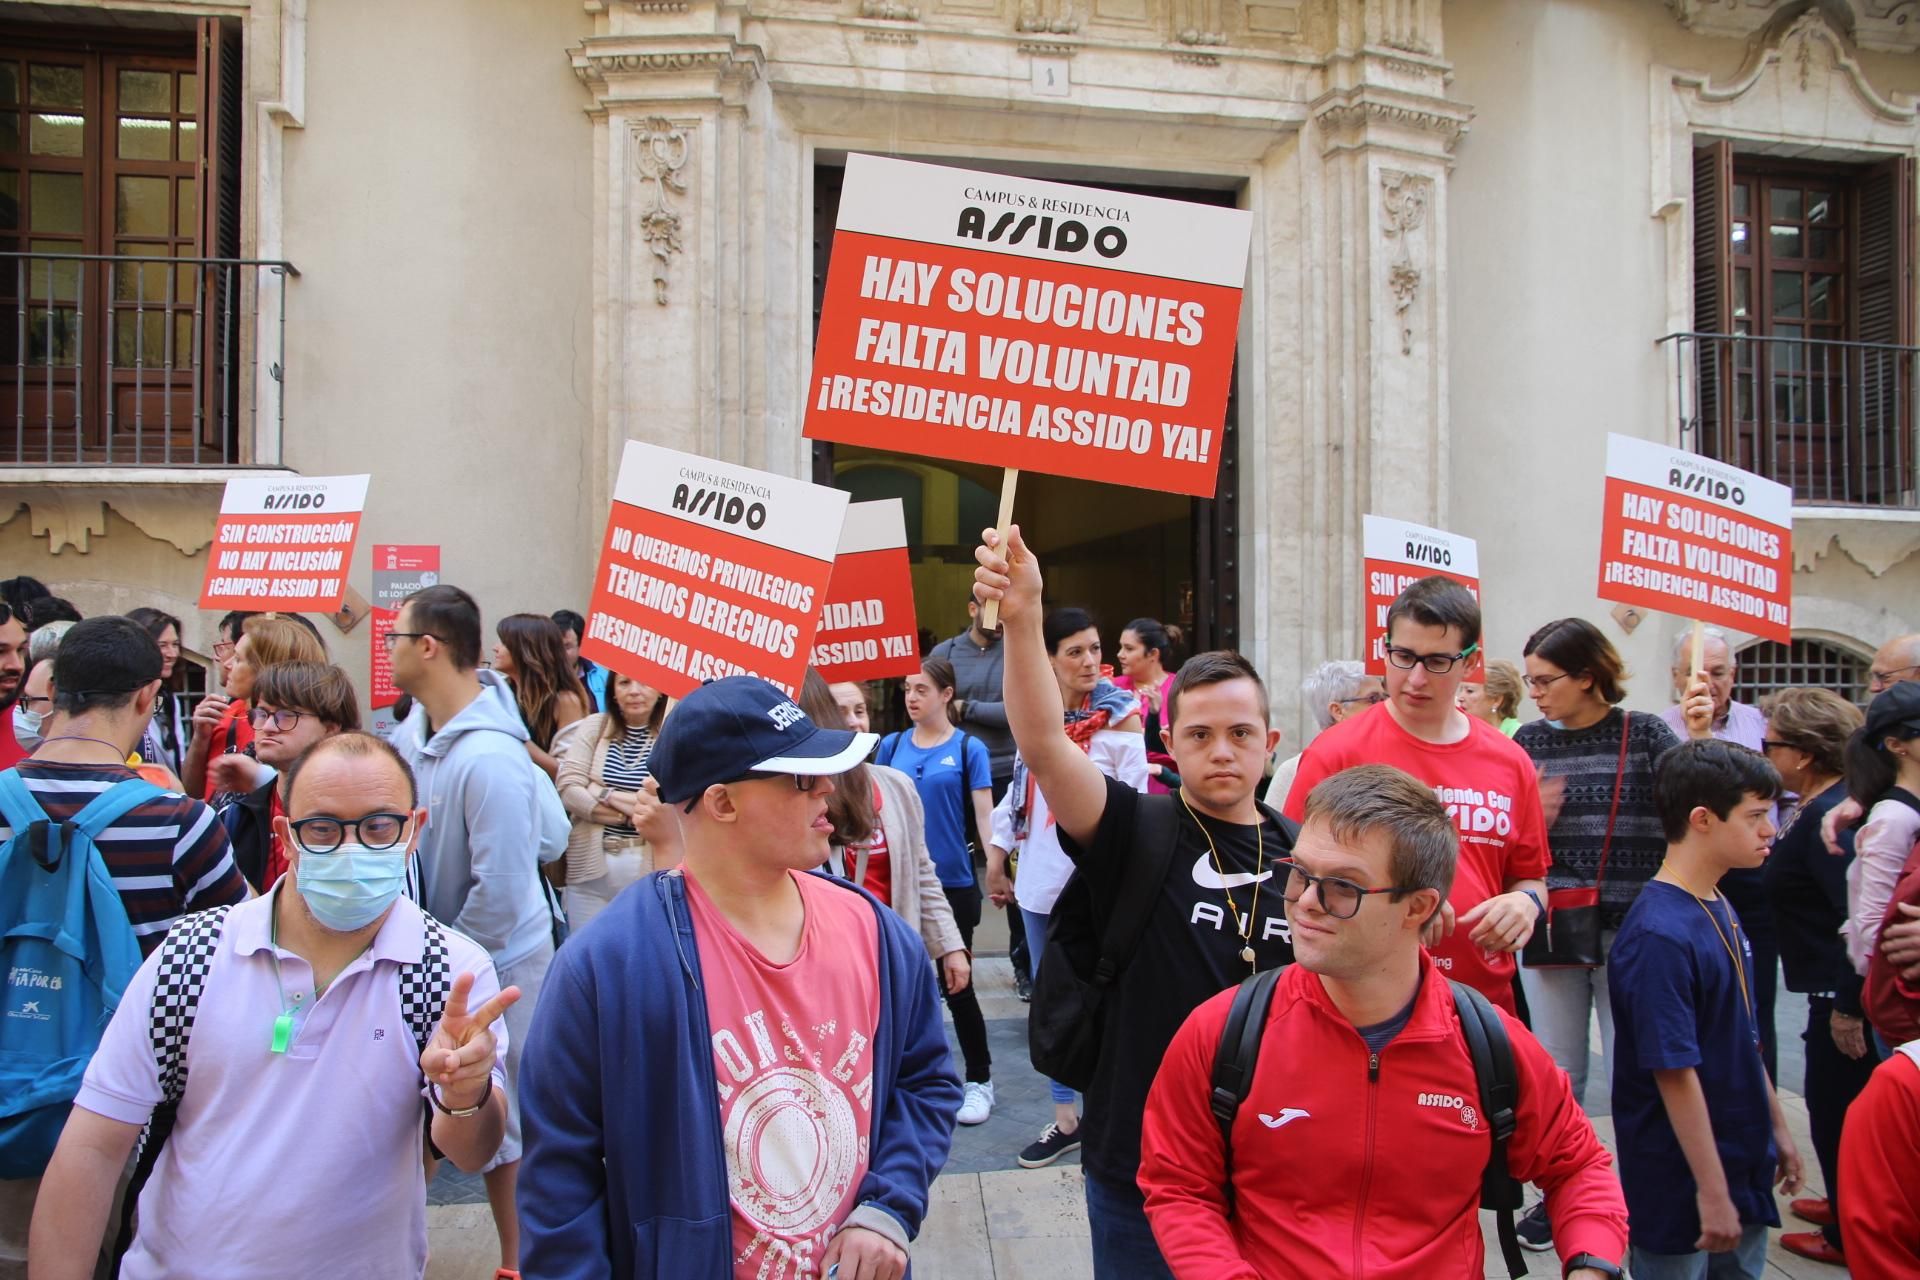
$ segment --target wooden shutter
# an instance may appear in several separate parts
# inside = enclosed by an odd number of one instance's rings
[[[1693,210],[1694,228],[1694,315],[1692,329],[1697,334],[1727,335],[1732,332],[1731,282],[1728,262],[1731,227],[1732,146],[1723,140],[1698,145],[1694,152]],[[1690,442],[1696,452],[1731,461],[1734,443],[1730,414],[1732,362],[1730,342],[1699,337],[1692,342],[1697,392],[1694,440]]]
[[[207,258],[239,257],[242,90],[240,37],[237,27],[215,18],[200,18],[197,30],[198,111],[200,144],[197,172],[200,213],[199,256]],[[239,450],[239,372],[243,339],[239,302],[250,283],[238,269],[208,266],[200,272],[204,310],[200,327],[203,355],[201,444],[230,462],[244,461]]]
[[[1868,169],[1858,184],[1853,253],[1853,338],[1860,343],[1902,348],[1913,343],[1913,234],[1915,167],[1912,157],[1896,157]],[[1904,505],[1913,486],[1912,405],[1912,356],[1904,351],[1868,349],[1855,352],[1857,394],[1851,398],[1858,415],[1858,454],[1851,469],[1856,501]]]

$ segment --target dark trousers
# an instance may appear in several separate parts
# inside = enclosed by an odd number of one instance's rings
[[[991,1058],[985,1022],[972,981],[958,993],[945,991],[943,978],[943,992],[947,1007],[952,1015],[965,1066],[965,1078],[968,1082],[987,1083],[991,1078]],[[982,906],[982,892],[978,883],[960,887],[942,887],[968,952],[972,952],[974,931],[980,922]]]
[[[1844,1055],[1833,1042],[1829,1020],[1834,1001],[1818,995],[1809,998],[1809,1017],[1805,1033],[1805,1096],[1812,1142],[1830,1204],[1834,1207],[1836,1225],[1822,1228],[1822,1234],[1835,1248],[1843,1248],[1838,1221],[1840,1197],[1837,1164],[1843,1124],[1848,1107],[1864,1088],[1881,1057],[1869,1036],[1866,1055],[1857,1060]]]
[[[1084,1177],[1089,1226],[1091,1230],[1094,1280],[1173,1280],[1173,1276],[1155,1240],[1144,1212],[1144,1198],[1136,1184],[1114,1184],[1087,1172]]]
[[[1032,957],[1023,921],[1018,911],[1009,909],[1006,913],[1009,936],[1009,959],[1017,977],[1025,982],[1032,983]],[[1011,774],[1004,776],[995,776],[992,780],[992,798],[996,807],[1011,784]],[[982,833],[983,841],[991,836],[987,833]]]

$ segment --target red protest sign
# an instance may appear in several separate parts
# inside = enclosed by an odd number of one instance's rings
[[[828,682],[861,681],[904,676],[920,670],[916,616],[903,507],[899,498],[849,505],[818,631],[812,649],[812,664]]]
[[[252,609],[297,612],[330,612],[340,607],[347,588],[347,572],[364,507],[368,475],[338,477],[236,478],[226,484],[198,607],[210,610]]]
[[[1370,675],[1386,675],[1387,612],[1402,590],[1419,579],[1440,575],[1465,585],[1478,601],[1480,597],[1476,542],[1471,538],[1395,519],[1368,514],[1363,517],[1363,594],[1365,601],[1365,669]],[[1469,662],[1465,680],[1478,681],[1484,677],[1484,656],[1477,652]]]
[[[399,692],[392,679],[392,657],[385,637],[396,628],[401,607],[407,597],[439,581],[440,547],[436,545],[410,545],[376,544],[373,549],[373,583],[370,637],[371,651],[371,707],[378,708],[392,706],[397,700]]]
[[[848,162],[808,396],[804,435],[818,439],[1208,497],[1215,491],[1251,223],[1244,211],[853,154]]]
[[[581,649],[582,655],[676,698],[709,680],[735,674],[757,675],[793,694],[801,683],[820,616],[848,501],[847,493],[629,440],[620,467]]]
[[[1609,434],[1598,595],[1602,598],[1727,626],[1784,643],[1791,642],[1792,494],[1786,486],[1690,452],[1631,437]]]

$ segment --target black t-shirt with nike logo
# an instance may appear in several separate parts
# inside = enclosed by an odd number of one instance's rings
[[[1061,847],[1091,885],[1095,902],[1115,902],[1123,880],[1146,860],[1134,841],[1140,805],[1171,804],[1178,810],[1178,840],[1160,894],[1138,945],[1109,1000],[1100,1059],[1087,1095],[1082,1154],[1087,1170],[1106,1181],[1131,1186],[1137,1177],[1145,1100],[1168,1044],[1193,1008],[1254,972],[1240,954],[1245,945],[1227,900],[1230,893],[1242,920],[1252,915],[1251,943],[1259,970],[1291,963],[1293,954],[1283,897],[1271,863],[1292,853],[1284,829],[1269,818],[1257,829],[1187,812],[1178,795],[1147,796],[1108,778],[1106,809],[1090,847],[1083,850],[1062,831]],[[1212,835],[1218,866],[1201,827]]]

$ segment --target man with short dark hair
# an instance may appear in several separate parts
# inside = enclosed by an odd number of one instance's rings
[[[692,690],[666,721],[649,762],[660,798],[679,819],[679,847],[655,856],[676,866],[633,884],[559,952],[526,1054],[527,1172],[520,1195],[528,1276],[812,1280],[900,1280],[950,1141],[962,1095],[942,1028],[940,996],[918,934],[861,888],[811,872],[827,860],[833,832],[826,805],[837,778],[873,751],[874,735],[813,724],[793,701],[763,680],[735,675]]]
[[[1410,584],[1387,611],[1386,702],[1331,727],[1307,747],[1283,812],[1300,819],[1309,793],[1322,780],[1354,765],[1386,762],[1433,786],[1460,831],[1461,857],[1448,900],[1433,923],[1429,941],[1442,973],[1475,987],[1502,1009],[1513,1013],[1515,961],[1543,909],[1549,854],[1535,768],[1526,753],[1498,730],[1458,709],[1457,692],[1480,641],[1481,618],[1477,600],[1459,583],[1436,575]]]
[[[610,674],[607,669],[581,656],[580,643],[584,636],[585,618],[578,612],[562,608],[551,615],[551,620],[561,629],[565,654],[568,662],[573,664],[589,695],[589,713],[606,711],[606,692]]]
[[[1682,743],[1660,756],[1653,796],[1668,842],[1666,861],[1637,897],[1607,954],[1615,1036],[1612,1100],[1616,1145],[1629,1210],[1634,1280],[1671,1280],[1706,1276],[1759,1278],[1766,1270],[1767,1228],[1780,1224],[1772,1185],[1792,1195],[1801,1182],[1801,1162],[1762,1059],[1752,972],[1754,955],[1737,914],[1716,887],[1728,869],[1763,865],[1775,832],[1771,816],[1782,786],[1778,773],[1764,758],[1738,745],[1709,739]]]
[[[426,1115],[434,1145],[463,1169],[477,1169],[499,1145],[505,1124],[502,1011],[518,993],[500,989],[480,947],[427,917],[401,895],[405,867],[426,818],[405,763],[378,738],[355,731],[326,740],[289,767],[285,813],[274,821],[294,865],[273,892],[223,913],[196,915],[138,971],[103,1037],[48,1170],[32,1233],[31,1266],[35,1280],[82,1280],[95,1274],[91,1257],[73,1243],[100,1237],[116,1182],[145,1124],[163,1102],[177,1099],[178,1117],[139,1199],[138,1227],[119,1273],[127,1280],[177,1276],[343,1275],[370,1280],[420,1280],[427,1262],[426,1197],[421,1175]],[[196,954],[214,993],[195,1002],[188,1044],[168,1043],[159,1032]],[[430,986],[438,997],[409,1010],[409,992]],[[183,1085],[170,1094],[170,1067],[186,1071]]]
[[[125,762],[140,740],[159,694],[162,659],[156,643],[143,628],[125,617],[102,616],[72,625],[53,661],[54,709],[61,713],[50,735],[15,770],[51,823],[69,822],[104,792],[138,775]],[[114,883],[142,955],[152,953],[178,918],[187,912],[238,903],[250,892],[231,856],[225,831],[212,809],[198,800],[167,792],[135,806],[96,836],[94,842]],[[37,1178],[0,1181],[0,1260],[25,1257],[26,1227],[35,1199]],[[73,1250],[91,1260],[99,1233]],[[0,816],[0,846],[13,837],[13,828]],[[22,923],[0,919],[0,932]]]
[[[1186,1013],[1216,992],[1255,971],[1292,960],[1291,937],[1274,888],[1274,867],[1292,848],[1293,826],[1257,803],[1256,792],[1279,734],[1271,728],[1266,691],[1255,668],[1237,653],[1214,651],[1189,658],[1168,698],[1161,738],[1182,781],[1178,793],[1148,796],[1106,776],[1066,734],[1061,696],[1043,634],[1041,568],[1015,526],[1004,549],[991,529],[978,550],[977,588],[983,600],[998,600],[1004,626],[1006,709],[1022,758],[1048,803],[1064,850],[1088,892],[1095,936],[1103,932],[1121,898],[1150,893],[1153,903],[1136,944],[1106,998],[1100,1045],[1080,1130],[1095,1274],[1103,1280],[1145,1280],[1170,1275],[1148,1225],[1139,1188],[1140,1119],[1154,1072]]]
[[[517,1271],[519,1247],[513,1197],[522,1141],[516,1093],[520,1055],[554,951],[552,919],[538,864],[563,854],[571,825],[549,779],[536,767],[524,749],[529,737],[507,682],[493,671],[477,669],[482,640],[480,607],[467,592],[443,583],[416,592],[404,601],[394,630],[386,635],[395,685],[413,697],[415,707],[391,739],[417,776],[430,815],[420,841],[418,900],[428,912],[486,947],[502,984],[519,987],[521,998],[507,1013],[506,1077],[509,1108],[506,1135],[486,1172],[487,1190],[501,1244],[502,1268]]]
[[[1146,1106],[1140,1182],[1156,1236],[1177,1276],[1244,1280],[1300,1276],[1479,1277],[1483,1262],[1478,1206],[1493,1136],[1491,1118],[1478,1113],[1479,1083],[1448,982],[1421,946],[1422,931],[1446,901],[1459,847],[1452,820],[1429,786],[1390,766],[1363,764],[1320,782],[1305,800],[1305,822],[1279,877],[1298,963],[1277,978],[1252,1079],[1232,1120],[1232,1162],[1210,1097],[1215,1060],[1235,992],[1222,992],[1192,1012],[1167,1051]],[[1547,1186],[1567,1277],[1618,1279],[1626,1244],[1625,1208],[1607,1156],[1551,1056],[1516,1019],[1501,1013],[1516,1068],[1518,1101],[1507,1156],[1509,1172]]]
[[[22,691],[28,653],[29,634],[25,618],[4,604],[0,604],[0,768],[12,767],[26,757],[26,750],[17,740],[13,730],[13,711]]]

